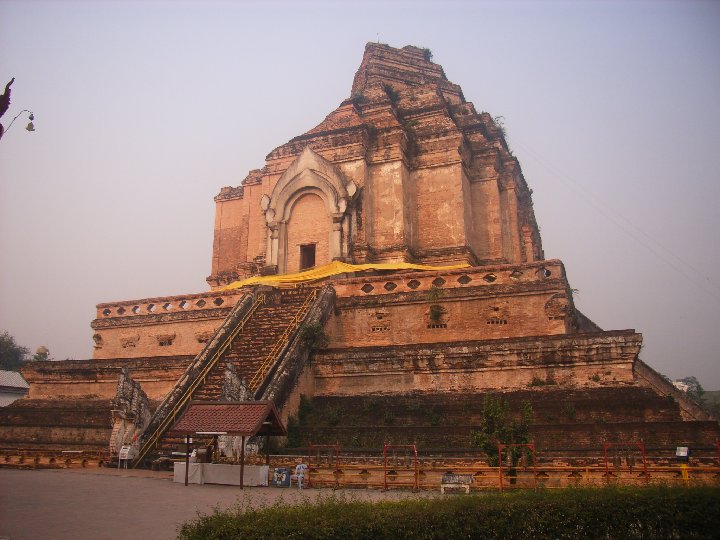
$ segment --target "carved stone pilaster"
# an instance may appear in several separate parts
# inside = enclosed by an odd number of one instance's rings
[[[112,402],[112,421],[113,427],[109,444],[111,453],[117,454],[123,445],[136,444],[138,438],[149,422],[151,416],[148,404],[148,398],[138,382],[131,378],[128,367],[123,367],[119,376],[116,394]]]

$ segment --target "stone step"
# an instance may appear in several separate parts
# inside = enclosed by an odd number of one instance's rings
[[[280,305],[265,304],[260,306],[246,324],[243,330],[235,339],[229,349],[208,374],[204,383],[193,393],[193,399],[198,400],[216,401],[220,399],[224,383],[225,367],[228,361],[233,362],[239,377],[249,383],[266,360],[283,334],[290,325],[307,299],[312,293],[312,289],[294,289],[280,292]],[[162,448],[166,443],[164,437],[159,444]]]

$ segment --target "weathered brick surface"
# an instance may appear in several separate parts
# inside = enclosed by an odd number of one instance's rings
[[[104,399],[111,400],[116,394],[118,378],[123,367],[127,367],[132,377],[142,385],[150,400],[157,402],[163,398],[181,375],[192,360],[192,356],[176,356],[174,357],[149,357],[138,359],[74,360],[63,361],[33,362],[26,363],[22,369],[22,374],[30,385],[28,399],[52,400],[60,404],[63,400],[96,399]]]
[[[110,418],[111,400],[86,399],[75,399],[69,398],[48,400],[22,399],[7,407],[0,408],[0,443],[5,448],[35,448],[63,450],[75,450],[102,449],[107,446],[111,431]]]
[[[303,372],[278,368],[282,376],[298,383],[279,392],[284,419],[296,413],[302,393],[346,410],[348,423],[324,432],[354,444],[354,434],[374,440],[390,436],[406,442],[421,434],[428,443],[447,446],[465,444],[484,392],[501,392],[515,403],[524,395],[533,401],[537,415],[533,435],[547,447],[593,446],[604,440],[640,437],[663,445],[682,440],[706,443],[718,434],[717,423],[699,422],[709,417],[637,358],[643,337],[632,330],[605,332],[576,309],[561,261],[545,260],[529,188],[516,158],[509,152],[503,129],[488,112],[479,113],[423,49],[410,46],[401,49],[370,43],[352,85],[351,94],[317,126],[269,152],[261,169],[251,170],[238,187],[223,187],[217,196],[210,290],[206,293],[100,304],[94,322],[95,361],[36,364],[25,369],[31,392],[6,418],[5,435],[17,442],[25,438],[35,444],[89,444],[103,433],[97,401],[113,397],[119,369],[125,364],[154,403],[166,397],[178,380],[187,385],[205,346],[217,329],[233,320],[227,315],[250,298],[241,291],[219,292],[220,287],[247,276],[300,270],[300,245],[314,244],[316,266],[337,259],[353,262],[405,261],[439,265],[470,263],[470,268],[449,271],[368,273],[330,277],[336,293],[333,311],[326,324],[330,348],[316,353]],[[258,315],[251,332],[239,339],[227,356],[241,376],[249,377],[297,306],[290,301]],[[359,398],[381,397],[397,422],[382,428],[353,417],[350,410]],[[218,399],[223,367],[219,363],[195,397]],[[79,424],[72,425],[56,403],[74,404]],[[43,422],[62,432],[42,436]],[[430,409],[424,420],[415,412]],[[436,426],[438,415],[448,421]]]
[[[333,230],[338,230],[349,248],[343,258],[357,262],[411,260],[429,262],[526,262],[542,259],[543,254],[529,190],[516,159],[509,152],[502,130],[487,113],[478,114],[456,85],[447,80],[441,67],[425,58],[421,49],[412,46],[400,49],[369,43],[353,84],[352,95],[316,127],[271,151],[263,168],[250,173],[239,187],[222,189],[217,199],[212,275],[207,280],[215,288],[235,276],[244,277],[259,272],[263,264],[278,265],[281,272],[295,270],[297,245],[317,241],[316,237],[322,230],[332,239]],[[322,159],[339,168],[342,186],[356,186],[337,211],[329,210],[329,201],[346,195],[325,196],[326,208],[318,222],[318,212],[304,212],[305,219],[313,220],[313,227],[296,228],[290,239],[281,229],[277,232],[281,246],[287,243],[288,255],[280,255],[279,265],[273,257],[271,224],[278,216],[265,214],[264,197],[272,199],[278,181],[309,147]],[[287,189],[305,189],[301,181]]]
[[[346,349],[331,349],[316,354],[313,366],[315,377],[315,395],[357,395],[390,392],[424,391],[429,392],[472,392],[496,389],[519,389],[528,387],[536,379],[551,381],[564,387],[636,385],[632,367],[641,344],[641,336],[630,331],[566,336],[554,336],[497,340],[376,347],[358,347]]]
[[[346,448],[379,448],[385,443],[402,444],[417,443],[424,452],[429,448],[442,449],[472,448],[471,432],[480,428],[483,398],[488,394],[506,400],[513,415],[517,415],[523,402],[531,403],[534,420],[529,433],[539,452],[585,450],[601,451],[604,442],[643,442],[650,448],[661,447],[671,451],[676,446],[685,444],[695,447],[711,447],[720,433],[717,423],[704,421],[682,422],[677,401],[659,396],[650,389],[637,387],[589,387],[580,389],[546,386],[500,393],[448,392],[360,396],[315,396],[303,412],[300,430],[304,444],[337,442]]]
[[[300,245],[313,245],[315,249],[315,267],[331,262],[329,251],[331,220],[327,214],[324,202],[317,194],[306,194],[299,198],[293,206],[291,217],[288,224],[287,253],[287,262],[286,273],[300,272]]]
[[[199,353],[243,294],[243,290],[226,292],[206,293],[150,298],[98,304],[96,319],[92,322],[94,346],[93,357],[99,359],[156,357],[160,356],[195,355]]]

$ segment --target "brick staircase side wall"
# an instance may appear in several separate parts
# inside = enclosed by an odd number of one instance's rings
[[[698,420],[702,421],[711,420],[718,420],[713,417],[687,396],[687,393],[683,392],[676,388],[667,380],[647,364],[638,358],[633,365],[633,370],[636,376],[640,381],[660,394],[674,398],[680,405],[684,420]]]
[[[257,297],[258,289],[256,288],[246,294],[235,306],[225,321],[206,346],[185,371],[172,390],[161,403],[153,415],[147,427],[140,438],[141,443],[157,429],[172,410],[176,402],[196,379],[205,365],[212,357],[235,327],[250,310]]]
[[[311,351],[300,335],[297,330],[279,356],[278,360],[258,389],[256,399],[272,400],[278,410],[282,411],[306,366]],[[330,286],[326,286],[321,291],[301,324],[308,324],[319,323],[324,325],[331,313],[335,298],[335,290]],[[287,416],[287,410],[282,415]]]

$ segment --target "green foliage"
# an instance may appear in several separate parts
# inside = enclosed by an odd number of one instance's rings
[[[314,504],[307,500],[295,506],[282,501],[271,507],[260,509],[239,506],[228,510],[215,510],[211,515],[201,515],[180,527],[179,538],[183,540],[210,540],[250,538],[387,539],[485,538],[490,539],[521,538],[546,539],[607,538],[639,539],[670,538],[716,538],[720,525],[720,487],[679,488],[665,487],[640,488],[599,488],[527,491],[485,494],[480,496],[420,497],[399,501],[374,503],[335,496],[326,497]]]
[[[329,408],[325,411],[324,418],[328,425],[335,426],[339,424],[342,417],[341,410],[338,408]]]
[[[304,394],[300,394],[300,401],[298,409],[298,418],[301,425],[307,423],[309,415],[314,411],[314,406],[311,399]]]
[[[688,386],[687,395],[692,399],[699,402],[702,400],[703,394],[706,392],[695,376],[690,376],[678,380],[677,382],[683,383]]]
[[[705,391],[702,397],[701,405],[702,405],[704,409],[716,418],[720,419],[720,391]]]
[[[329,338],[322,324],[318,322],[311,323],[305,324],[300,328],[300,338],[309,346],[311,350],[323,349],[327,347],[329,343]]]
[[[435,304],[430,306],[429,312],[429,316],[430,320],[434,323],[440,322],[443,314],[443,308],[439,305]]]
[[[549,385],[556,385],[557,383],[552,376],[553,375],[548,375],[546,379],[544,380],[536,376],[532,380],[529,384],[530,387],[544,386]]]
[[[413,399],[408,402],[406,406],[406,410],[410,412],[417,412],[423,410],[423,406],[421,402],[419,400]]]
[[[428,301],[432,303],[429,310],[429,317],[431,321],[436,323],[440,321],[442,316],[444,312],[442,307],[438,304],[436,304],[440,299],[442,297],[443,293],[442,289],[434,285],[433,285],[427,293],[427,297]]]
[[[399,100],[399,93],[390,85],[384,82],[382,86],[391,102],[394,106]]]
[[[480,429],[471,431],[470,436],[471,445],[479,448],[486,454],[488,462],[491,466],[498,466],[498,443],[509,444],[525,444],[529,442],[529,426],[533,418],[533,412],[531,404],[525,400],[522,404],[519,418],[513,418],[510,413],[508,402],[500,397],[496,398],[491,395],[486,395],[483,400],[482,417],[480,423]],[[515,466],[523,453],[523,448],[508,449],[511,465]]]
[[[351,100],[354,104],[359,105],[365,103],[370,100],[361,92],[357,93],[356,93],[351,96]]]
[[[432,51],[428,48],[423,48],[423,55],[425,60],[429,62],[432,60],[433,56],[433,55]]]
[[[300,447],[301,443],[301,438],[300,440],[301,432],[299,422],[295,416],[291,416],[288,418],[287,427],[288,435],[287,437],[286,446],[290,448],[296,448]]]
[[[378,397],[372,396],[365,399],[363,405],[363,409],[367,412],[372,412],[376,411],[381,404],[381,400]]]
[[[576,411],[573,403],[566,403],[563,407],[562,411],[565,416],[568,420],[574,421],[576,418]]]
[[[378,129],[373,125],[369,124],[365,124],[366,131],[368,136],[368,141],[371,146],[375,145],[377,141],[378,135]]]
[[[428,416],[428,420],[431,426],[440,426],[443,417],[439,408],[437,405],[433,405],[427,412]]]
[[[0,336],[0,370],[19,371],[22,362],[26,361],[29,353],[28,349],[17,344],[15,341],[14,337],[5,331]]]
[[[433,302],[437,302],[441,298],[443,294],[443,290],[440,288],[434,285],[433,284],[427,294],[427,297],[428,301]]]

